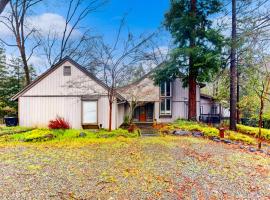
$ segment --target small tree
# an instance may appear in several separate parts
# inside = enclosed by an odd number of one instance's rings
[[[130,104],[129,114],[128,115],[129,123],[133,123],[134,113],[135,109],[140,106],[144,105],[152,100],[154,98],[150,98],[153,96],[153,88],[148,86],[152,85],[152,83],[146,82],[144,83],[133,84],[123,87],[119,88],[117,91],[121,94],[127,99]]]
[[[270,101],[269,97],[270,93],[270,74],[268,70],[268,63],[263,59],[259,64],[254,66],[254,72],[252,72],[257,74],[257,77],[253,79],[252,78],[252,83],[254,90],[254,91],[259,99],[259,103],[258,120],[258,125],[259,129],[258,134],[258,149],[261,149],[261,144],[262,140],[261,135],[261,131],[263,124],[263,117],[266,101]]]
[[[138,38],[134,37],[132,33],[127,30],[125,38],[123,35],[125,33],[124,29],[125,25],[125,17],[123,17],[120,23],[114,42],[110,43],[106,43],[103,38],[98,39],[96,43],[95,48],[90,51],[89,55],[91,59],[91,63],[89,63],[90,69],[93,68],[97,70],[96,73],[99,78],[108,86],[107,94],[109,102],[109,130],[113,129],[112,128],[112,108],[113,104],[117,99],[117,88],[122,85],[129,82],[130,77],[131,73],[137,66],[149,58],[144,55],[148,55],[148,46],[149,42],[154,35],[154,33],[147,35],[140,35]]]

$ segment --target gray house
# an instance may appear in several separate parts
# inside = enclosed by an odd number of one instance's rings
[[[67,57],[62,60],[53,66],[11,99],[18,101],[18,105],[19,122],[20,126],[35,127],[47,127],[49,121],[59,116],[64,118],[71,124],[72,128],[80,128],[99,127],[108,128],[109,124],[109,103],[107,95],[108,86],[71,59]],[[188,88],[184,88],[180,79],[170,82],[163,83],[159,86],[154,85],[153,81],[150,77],[149,73],[136,82],[119,89],[113,104],[112,113],[112,128],[116,130],[123,122],[124,116],[130,114],[130,102],[137,102],[134,112],[134,122],[147,123],[152,123],[154,120],[158,122],[171,122],[179,118],[187,118],[188,108]],[[197,109],[199,112],[201,104],[200,86],[197,84]],[[198,112],[197,118],[199,119],[200,113]]]

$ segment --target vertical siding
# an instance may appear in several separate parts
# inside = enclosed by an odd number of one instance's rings
[[[117,107],[118,107],[117,112],[117,117],[116,115],[117,121],[117,123],[116,124],[118,128],[124,121],[125,111],[125,104],[121,103],[123,104],[118,104]]]
[[[34,86],[24,94],[25,96],[50,95],[85,95],[90,94],[88,95],[101,94],[106,94],[106,90],[101,86],[80,70],[69,62],[65,62],[42,80]],[[71,66],[71,76],[64,76],[63,74],[63,70],[64,66]]]
[[[81,102],[80,98],[76,97],[19,97],[19,121],[21,126],[32,127],[47,127],[50,120],[54,119],[58,116],[62,117],[67,120],[71,124],[72,128],[81,128]]]

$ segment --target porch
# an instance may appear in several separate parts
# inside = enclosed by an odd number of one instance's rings
[[[154,120],[154,102],[147,102],[135,108],[133,115],[133,122],[137,124],[152,124]]]

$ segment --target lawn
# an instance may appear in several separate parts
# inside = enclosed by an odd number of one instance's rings
[[[2,199],[237,199],[270,199],[270,157],[259,153],[250,153],[230,145],[223,144],[200,138],[171,136],[161,137],[127,138],[122,136],[115,138],[79,138],[71,140],[56,140],[41,142],[0,141],[0,192]]]

